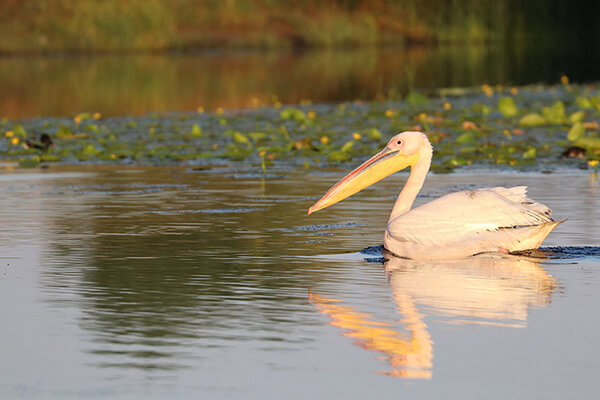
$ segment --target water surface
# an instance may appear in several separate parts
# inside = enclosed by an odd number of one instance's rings
[[[523,46],[518,44],[506,47],[492,46],[472,46],[349,49],[334,51],[215,51],[186,54],[162,54],[40,57],[32,56],[0,57],[0,117],[25,118],[38,116],[71,117],[80,112],[99,112],[106,116],[143,115],[156,111],[194,111],[200,106],[210,111],[220,107],[235,109],[271,104],[278,100],[288,104],[296,104],[306,99],[316,103],[392,98],[406,94],[411,86],[422,89],[448,87],[478,86],[484,84],[520,85],[534,83],[556,83],[564,73],[574,82],[597,81],[600,77],[596,67],[599,63],[597,54],[575,44],[568,48]]]
[[[488,185],[530,185],[530,196],[549,205],[558,218],[569,218],[548,237],[545,246],[579,246],[593,246],[590,252],[563,259],[479,258],[457,262],[417,262],[396,259],[385,262],[355,253],[367,246],[379,245],[394,195],[407,176],[401,174],[322,212],[306,216],[306,209],[344,173],[340,170],[302,172],[280,168],[267,179],[251,171],[225,166],[197,172],[186,169],[88,166],[70,167],[54,166],[47,170],[0,173],[0,355],[0,398],[247,398],[251,399],[325,397],[368,398],[376,394],[414,398],[451,397],[496,399],[513,398],[592,398],[599,389],[600,321],[596,308],[600,301],[600,271],[599,180],[584,171],[559,171],[553,174],[469,173],[430,176],[417,202],[424,202],[448,192]]]

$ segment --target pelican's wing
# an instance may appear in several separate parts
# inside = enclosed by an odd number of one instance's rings
[[[452,193],[430,202],[399,216],[389,223],[387,230],[394,240],[404,242],[410,242],[428,246],[442,246],[475,239],[493,232],[504,235],[521,228],[539,226],[553,221],[550,216],[551,212],[549,208],[526,197],[526,186],[510,188],[492,188]]]
[[[531,199],[526,196],[527,186],[519,186],[510,188],[498,187],[482,189],[479,189],[479,191],[492,191],[503,197],[504,197],[516,203],[523,205],[532,210],[538,211],[539,213],[547,215],[551,215],[552,213],[551,209],[546,206]]]

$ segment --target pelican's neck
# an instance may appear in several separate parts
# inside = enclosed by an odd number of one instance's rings
[[[390,216],[389,223],[397,217],[409,211],[411,208],[419,192],[423,185],[431,164],[432,156],[432,148],[428,141],[427,145],[422,147],[419,154],[419,158],[416,164],[411,169],[410,175],[403,189],[400,193],[395,203]]]

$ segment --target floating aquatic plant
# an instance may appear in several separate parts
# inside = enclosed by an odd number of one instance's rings
[[[504,97],[499,99],[498,104],[498,108],[502,115],[507,118],[517,116],[519,113],[518,109],[512,97]]]
[[[73,118],[41,118],[22,121],[0,120],[0,156],[29,166],[47,162],[139,162],[155,164],[172,163],[206,163],[206,159],[250,162],[265,168],[272,163],[290,162],[309,165],[357,162],[382,147],[392,134],[404,130],[425,130],[436,149],[433,171],[447,172],[459,167],[471,165],[505,165],[522,168],[564,162],[559,159],[567,146],[579,146],[589,160],[597,159],[600,151],[600,96],[596,88],[569,84],[542,89],[535,87],[508,88],[483,86],[482,91],[462,90],[445,90],[436,95],[427,96],[413,90],[406,99],[395,95],[381,102],[353,102],[323,105],[316,105],[309,102],[296,106],[283,106],[274,98],[272,105],[236,112],[219,109],[213,113],[202,110],[192,113],[152,114],[146,117],[105,118],[95,113],[82,113]],[[46,152],[22,145],[42,134],[50,134],[55,144],[52,151]]]

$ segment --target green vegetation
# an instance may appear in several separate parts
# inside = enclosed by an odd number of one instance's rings
[[[472,165],[504,165],[509,167],[544,169],[557,164],[574,162],[560,159],[564,150],[571,147],[576,157],[592,162],[600,158],[600,93],[595,87],[563,84],[555,87],[493,88],[485,85],[479,91],[465,90],[441,91],[437,97],[428,97],[412,92],[405,99],[367,103],[359,102],[323,105],[282,106],[279,102],[271,106],[235,112],[156,114],[145,117],[102,118],[99,113],[81,113],[72,119],[42,118],[20,121],[0,119],[0,155],[4,161],[15,161],[25,168],[56,161],[68,163],[87,162],[208,165],[228,161],[250,161],[265,172],[273,162],[309,166],[351,162],[355,163],[381,148],[394,133],[406,130],[422,130],[427,133],[436,151],[433,168],[436,172],[448,172],[457,167]],[[55,145],[45,150],[27,145],[45,133],[51,135]]]
[[[208,47],[250,47],[339,46],[413,42],[517,41],[528,40],[556,44],[597,37],[600,33],[594,20],[596,13],[583,3],[575,1],[566,6],[565,2],[538,0],[524,2],[516,0],[501,0],[490,2],[475,0],[447,1],[431,0],[324,0],[180,0],[175,2],[167,0],[45,0],[25,2],[0,0],[0,52],[91,51],[115,51],[181,49]]]

